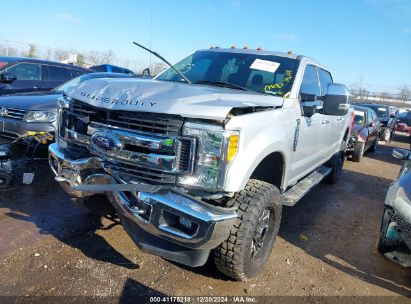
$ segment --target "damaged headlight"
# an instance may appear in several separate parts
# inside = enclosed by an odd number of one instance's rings
[[[183,128],[183,135],[197,138],[197,147],[198,147],[194,172],[192,175],[185,175],[178,178],[178,184],[186,186],[190,186],[207,190],[215,190],[222,189],[224,185],[225,174],[230,164],[235,157],[238,149],[239,132],[235,131],[226,131],[220,126],[192,123],[186,123]]]

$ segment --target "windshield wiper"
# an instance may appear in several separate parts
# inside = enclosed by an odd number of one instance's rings
[[[201,84],[212,85],[216,86],[229,88],[241,90],[248,91],[250,91],[250,89],[237,85],[231,83],[219,81],[214,81],[202,80],[198,80],[200,81],[196,81],[195,84]]]
[[[192,82],[180,71],[173,65],[169,62],[163,57],[156,52],[149,49],[140,44],[133,42],[135,45],[140,47],[154,55],[159,58],[167,64],[181,77],[183,78],[186,83],[191,84]]]

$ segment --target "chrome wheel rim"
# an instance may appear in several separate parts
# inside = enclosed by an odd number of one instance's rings
[[[270,211],[267,207],[263,212],[258,221],[251,244],[251,257],[255,257],[262,247],[263,247],[266,236],[269,229],[270,215]]]

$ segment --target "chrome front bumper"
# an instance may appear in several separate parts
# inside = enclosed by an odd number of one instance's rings
[[[135,193],[115,192],[105,193],[118,212],[124,226],[128,232],[137,243],[148,243],[147,238],[142,241],[136,231],[144,231],[140,234],[152,235],[190,250],[211,250],[223,242],[229,234],[229,232],[237,218],[236,210],[232,208],[223,208],[210,205],[177,190],[172,188],[156,193],[139,192]],[[100,158],[94,157],[71,160],[57,144],[50,144],[49,149],[49,160],[50,166],[56,176],[56,179],[71,197],[84,198],[93,194],[74,190],[70,187],[82,184],[107,184],[118,183],[114,178],[105,172]],[[206,261],[205,257],[201,258],[201,262],[185,262],[186,257],[175,258],[166,252],[168,247],[163,242],[159,241],[165,249],[157,250],[156,246],[151,243],[142,249],[187,265],[198,266]],[[181,256],[181,249],[176,249]]]

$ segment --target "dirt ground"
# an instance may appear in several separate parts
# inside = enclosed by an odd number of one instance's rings
[[[376,251],[376,243],[387,187],[399,173],[400,162],[391,156],[392,146],[409,147],[408,138],[397,134],[393,142],[379,147],[376,153],[367,153],[360,164],[346,161],[342,178],[336,185],[320,184],[294,207],[285,207],[279,235],[265,271],[259,276],[247,282],[234,282],[219,274],[211,260],[203,267],[191,269],[142,252],[138,249],[115,219],[97,216],[82,206],[74,206],[54,180],[45,163],[35,168],[37,173],[34,184],[22,186],[6,191],[0,191],[0,302],[23,302],[28,299],[43,302],[43,296],[61,296],[46,298],[52,301],[82,299],[88,301],[93,298],[71,298],[75,296],[92,296],[95,301],[149,303],[149,296],[231,296],[256,297],[257,302],[272,302],[279,297],[261,298],[257,296],[283,296],[283,300],[292,303],[299,300],[316,303],[331,302],[344,299],[348,302],[407,302],[411,294],[411,271],[390,261]],[[191,302],[206,302],[205,298],[191,298]],[[101,208],[109,213],[109,207],[100,200]],[[31,298],[12,298],[3,296],[34,296]],[[229,298],[234,302],[242,298]],[[207,302],[217,301],[208,298]]]

